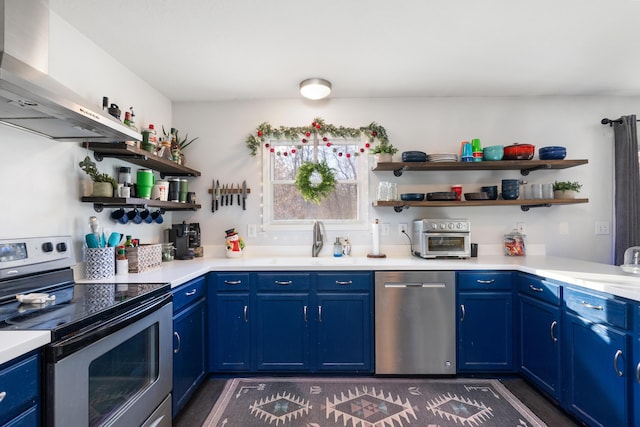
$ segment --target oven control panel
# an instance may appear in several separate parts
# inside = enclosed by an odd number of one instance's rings
[[[15,277],[35,272],[73,266],[75,263],[72,240],[71,236],[49,236],[43,237],[9,239],[0,239],[0,279]]]
[[[424,232],[470,232],[470,221],[465,219],[426,219],[425,222]]]

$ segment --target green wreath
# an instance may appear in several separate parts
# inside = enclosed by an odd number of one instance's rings
[[[318,204],[336,190],[337,181],[332,170],[324,160],[318,163],[312,162],[305,162],[297,170],[296,175],[295,184],[305,201],[312,201]],[[314,176],[314,171],[322,180],[318,182],[313,182],[311,178]]]

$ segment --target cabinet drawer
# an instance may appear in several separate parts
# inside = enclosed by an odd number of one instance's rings
[[[372,287],[372,279],[370,273],[317,273],[317,286],[318,290],[329,290],[352,291],[371,291]]]
[[[8,366],[0,372],[0,392],[6,393],[5,397],[0,403],[0,424],[3,424],[10,420],[37,403],[39,384],[38,356],[35,354],[23,360]]]
[[[566,310],[570,311],[590,321],[609,324],[624,329],[628,329],[630,321],[630,304],[626,302],[599,294],[591,293],[571,288],[565,288],[564,295]]]
[[[176,287],[178,288],[172,289],[173,297],[173,309],[175,313],[187,305],[194,302],[200,298],[205,296],[206,291],[205,286],[205,277],[203,276]]]
[[[258,274],[258,290],[281,291],[305,291],[310,289],[311,277],[309,273],[294,273],[285,272],[281,273],[262,273]]]
[[[520,293],[528,295],[541,301],[544,301],[559,307],[561,299],[561,286],[549,282],[540,277],[528,274],[519,274],[518,289]]]
[[[471,290],[511,290],[513,286],[512,280],[513,276],[513,272],[457,272],[457,283],[458,289]]]
[[[249,273],[215,273],[215,286],[218,291],[249,291],[250,287],[250,277]]]

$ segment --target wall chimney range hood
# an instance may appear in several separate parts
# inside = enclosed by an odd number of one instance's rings
[[[101,110],[52,78],[48,74],[49,40],[49,7],[48,0],[0,0],[0,104],[0,123],[19,128],[59,141],[89,141],[104,142],[141,140],[141,134],[130,128]]]

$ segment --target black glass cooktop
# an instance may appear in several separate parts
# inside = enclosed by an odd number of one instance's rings
[[[69,282],[47,286],[39,286],[32,292],[45,293],[56,298],[41,304],[33,304],[21,303],[16,299],[14,293],[11,297],[5,296],[4,301],[0,306],[0,330],[51,330],[53,340],[67,336],[99,322],[108,320],[123,311],[140,304],[153,298],[170,292],[170,284],[149,284],[77,284]],[[23,289],[22,293],[29,293]]]

